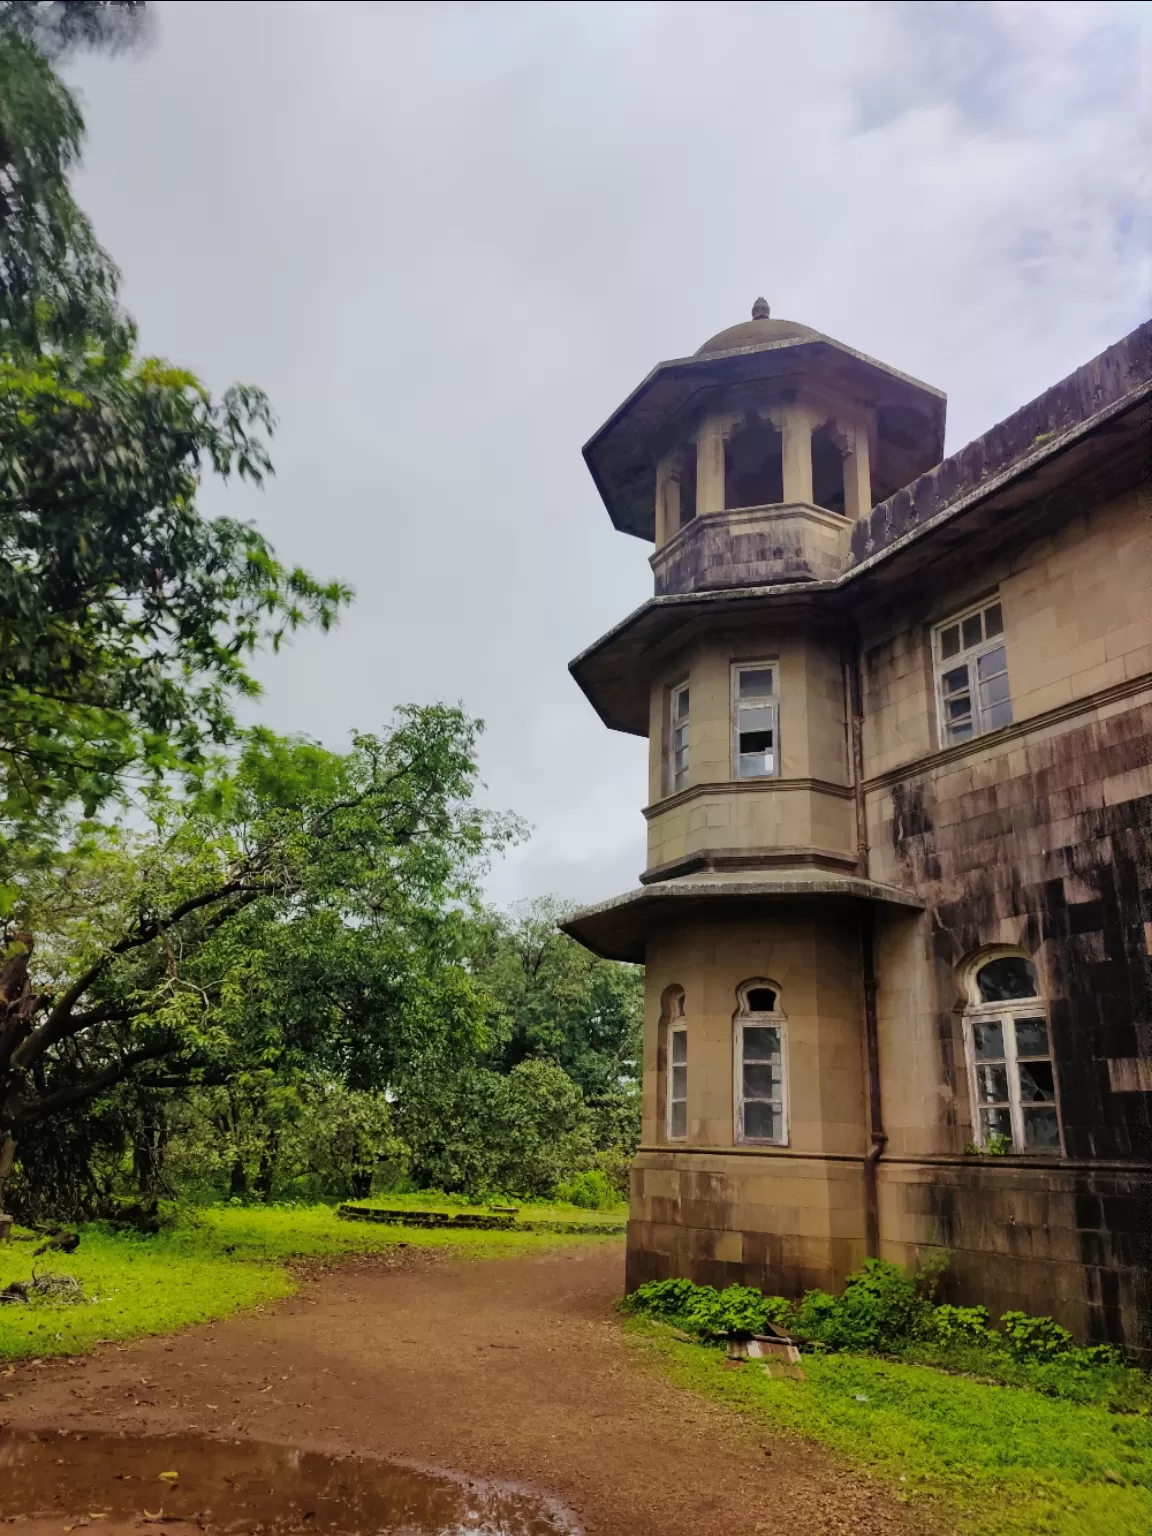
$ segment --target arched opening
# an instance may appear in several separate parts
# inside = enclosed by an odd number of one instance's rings
[[[813,493],[813,500],[816,505],[843,515],[846,503],[845,494],[844,459],[831,423],[826,423],[813,431],[811,441]]]
[[[697,455],[695,443],[689,443],[680,451],[678,472],[679,486],[679,527],[683,528],[696,517],[697,505]]]
[[[673,1141],[685,1140],[687,1136],[688,1046],[684,990],[678,985],[670,985],[661,995],[660,1038],[658,1068],[661,1098],[659,1110],[666,1140]]]
[[[730,509],[776,504],[784,502],[782,434],[773,424],[754,413],[747,412],[742,424],[725,443],[725,508]]]
[[[787,1144],[786,1044],[786,1019],[780,1007],[780,988],[762,977],[743,982],[737,989],[738,1006],[734,1018],[734,1113],[736,1141]]]
[[[1062,1145],[1057,1089],[1047,1013],[1032,960],[1020,950],[998,947],[982,951],[961,966],[961,981],[967,1000],[964,1016],[965,1047],[976,1145],[985,1152],[1060,1154]]]

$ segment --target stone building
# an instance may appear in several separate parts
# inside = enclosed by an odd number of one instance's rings
[[[945,395],[806,326],[774,319],[760,299],[750,320],[719,333],[692,357],[659,364],[589,441],[584,456],[616,528],[654,543],[655,596],[572,662],[572,673],[607,727],[649,737],[648,865],[636,890],[576,914],[567,930],[599,955],[647,964],[642,1145],[633,1168],[628,1285],[669,1274],[785,1292],[838,1285],[869,1254],[906,1263],[947,1248],[952,1299],[1055,1315],[1080,1335],[1149,1350],[1152,1039],[1152,322],[1140,328],[952,457],[943,458]]]

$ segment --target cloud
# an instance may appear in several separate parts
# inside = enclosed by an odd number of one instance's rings
[[[154,47],[140,59],[77,63],[91,137],[79,191],[122,269],[145,345],[196,367],[217,387],[237,377],[263,383],[280,412],[276,479],[263,495],[211,490],[205,504],[257,518],[286,557],[355,582],[359,603],[333,637],[306,637],[264,666],[263,720],[339,745],[407,699],[461,699],[487,722],[482,761],[489,802],[520,810],[537,833],[492,879],[501,900],[552,887],[586,900],[632,885],[642,858],[646,744],[606,732],[567,675],[567,661],[651,593],[646,546],[613,532],[580,459],[579,446],[658,359],[686,354],[766,293],[773,307],[948,390],[953,449],[1101,349],[1147,313],[1149,277],[1139,9],[1121,5],[468,4],[283,6],[197,3],[160,5]]]

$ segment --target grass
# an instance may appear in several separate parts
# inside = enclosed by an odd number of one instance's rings
[[[1145,1536],[1152,1528],[1152,1420],[1142,1415],[1116,1415],[1101,1407],[1054,1399],[1017,1387],[991,1385],[921,1366],[845,1354],[805,1356],[803,1380],[769,1378],[759,1366],[727,1367],[721,1350],[680,1340],[665,1326],[635,1317],[626,1323],[630,1336],[655,1366],[683,1387],[708,1396],[774,1430],[817,1441],[897,1489],[908,1500],[935,1506],[956,1530],[968,1536]]]
[[[623,1227],[628,1215],[628,1205],[625,1200],[610,1208],[592,1209],[549,1201],[518,1201],[510,1199],[503,1204],[516,1207],[522,1221],[560,1221],[591,1224],[619,1221]],[[483,1214],[497,1214],[489,1204],[470,1202],[461,1197],[443,1195],[436,1191],[398,1194],[381,1194],[347,1203],[374,1208],[456,1212],[467,1211]]]
[[[113,1233],[96,1224],[83,1228],[80,1248],[71,1255],[48,1253],[33,1260],[33,1244],[16,1241],[0,1244],[0,1289],[11,1280],[30,1278],[33,1269],[73,1275],[82,1283],[86,1300],[77,1304],[41,1302],[0,1306],[0,1360],[81,1354],[103,1343],[174,1331],[182,1327],[225,1317],[239,1309],[280,1301],[298,1288],[290,1261],[385,1251],[401,1242],[412,1248],[446,1248],[478,1258],[509,1256],[596,1239],[502,1231],[445,1231],[344,1222],[326,1205],[291,1207],[215,1207],[184,1213],[176,1225],[153,1237]]]

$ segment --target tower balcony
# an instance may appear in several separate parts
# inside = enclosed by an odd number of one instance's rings
[[[836,580],[847,566],[853,519],[806,501],[731,509],[694,516],[650,557],[657,596],[785,583]]]

